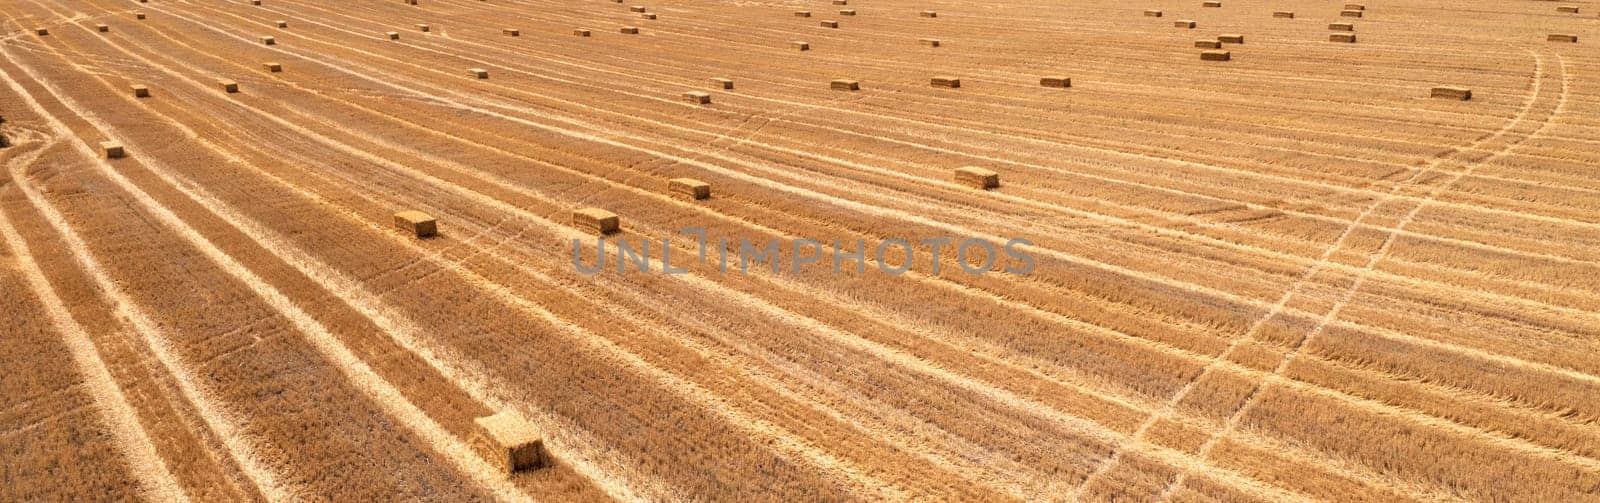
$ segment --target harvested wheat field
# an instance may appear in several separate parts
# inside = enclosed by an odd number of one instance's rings
[[[0,348],[0,501],[479,501],[1600,501],[1600,50],[1600,18],[1586,1],[1075,0],[661,0],[7,0],[0,3]]]

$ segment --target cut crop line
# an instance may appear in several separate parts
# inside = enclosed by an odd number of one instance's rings
[[[148,433],[140,422],[137,413],[116,381],[88,333],[74,318],[36,262],[28,245],[17,232],[4,211],[0,209],[0,244],[7,244],[37,300],[42,304],[55,331],[61,335],[71,352],[74,366],[82,378],[119,451],[138,482],[142,495],[152,501],[188,502],[189,498],[154,445]],[[56,142],[42,144],[38,149],[10,161],[9,174],[25,173],[25,168]],[[27,181],[14,179],[13,184],[22,185]]]

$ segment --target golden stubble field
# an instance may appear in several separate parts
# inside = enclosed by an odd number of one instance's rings
[[[637,500],[1600,501],[1600,52],[1600,7],[1586,1],[1038,0],[569,1],[544,0],[8,0],[0,4],[0,356],[0,500]],[[807,239],[865,256],[835,272],[826,253],[811,268],[738,271],[739,240],[791,244]],[[538,438],[543,467],[510,473],[489,438]],[[610,215],[621,227],[605,239],[654,246],[646,259],[613,255],[605,272],[587,273]],[[988,264],[923,239],[1028,240]],[[406,209],[437,219],[438,235],[417,239],[418,218]]]

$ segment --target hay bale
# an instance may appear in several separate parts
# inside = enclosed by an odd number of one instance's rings
[[[1221,48],[1221,42],[1217,40],[1200,39],[1195,41],[1194,47],[1206,49],[1217,49]]]
[[[849,1],[845,0],[832,0],[832,5],[840,6],[847,5]]]
[[[1180,28],[1191,29],[1196,28],[1197,24],[1194,20],[1178,20],[1174,22],[1174,27]]]
[[[728,90],[734,89],[734,82],[732,79],[724,78],[711,78],[710,81],[713,85],[721,89]]]
[[[842,9],[838,11],[838,15],[845,16],[856,16],[856,10],[852,9]]]
[[[1576,14],[1580,12],[1580,8],[1577,6],[1558,6],[1556,11],[1563,13],[1572,13]]]
[[[620,33],[625,34],[639,34],[639,28],[632,26],[625,26],[620,28]]]
[[[1213,0],[1211,1],[1207,1],[1203,2],[1202,7],[1205,8],[1218,8],[1222,7],[1222,2]]]
[[[1329,37],[1329,41],[1343,43],[1356,43],[1356,35],[1353,33],[1332,33]]]
[[[1579,40],[1576,34],[1551,34],[1547,36],[1547,41],[1556,42],[1562,42],[1575,43]]]
[[[999,187],[999,177],[998,173],[987,169],[971,166],[966,166],[954,170],[953,174],[953,178],[956,183],[973,187],[982,190],[986,190]]]
[[[269,36],[260,36],[260,42],[264,45],[276,45],[275,37]]]
[[[99,32],[109,32],[109,26],[106,24],[97,24],[95,29]]]
[[[516,37],[520,36],[520,30],[513,28],[502,28],[502,34],[508,36]]]
[[[796,11],[792,14],[796,17],[807,18],[811,17],[811,12],[807,11]]]
[[[47,28],[39,28],[35,30],[37,36],[48,36],[50,33]]]
[[[1070,77],[1041,77],[1040,81],[1040,85],[1044,87],[1061,88],[1067,88],[1071,87],[1071,81]]]
[[[705,182],[689,178],[675,178],[668,181],[668,191],[671,195],[683,197],[693,200],[700,200],[709,198],[711,194],[711,185]]]
[[[419,5],[419,0],[405,0],[406,5],[411,5],[415,6]]]
[[[843,79],[835,79],[830,82],[830,89],[834,90],[855,91],[860,89],[859,81]]]
[[[493,415],[474,419],[476,429],[472,437],[472,442],[488,462],[508,476],[519,471],[538,469],[549,464],[546,460],[542,440],[529,422],[513,411],[505,410]]]
[[[1200,56],[1202,61],[1231,61],[1231,52],[1223,50],[1208,50],[1202,52]]]
[[[578,28],[573,30],[573,35],[581,37],[591,37],[591,30],[587,29]]]
[[[584,208],[573,211],[573,226],[591,233],[602,235],[617,232],[620,227],[620,220],[616,214],[597,208]]]
[[[486,69],[478,68],[473,68],[469,69],[469,74],[470,74],[478,79],[489,79],[489,73]]]
[[[401,38],[399,32],[390,31],[392,32],[386,32],[385,34],[388,39],[392,41],[397,41]]]
[[[1222,43],[1243,44],[1245,40],[1243,34],[1222,34],[1217,37],[1217,40]]]
[[[146,13],[142,12],[136,12],[135,15],[136,20],[143,20],[147,19],[147,17]]]
[[[1449,86],[1434,86],[1430,92],[1430,97],[1435,98],[1441,98],[1466,101],[1471,99],[1472,95],[1472,91],[1466,88]]]
[[[235,81],[224,79],[217,81],[220,88],[226,93],[235,93],[239,92],[239,84]]]
[[[104,142],[100,144],[106,159],[119,159],[125,157],[126,152],[123,146],[114,142]]]
[[[262,1],[260,0],[251,0],[251,5],[254,6],[260,6],[262,5]]]
[[[287,28],[288,24],[286,20],[277,20],[274,25],[278,28]]]
[[[938,13],[936,11],[927,10],[919,12],[919,17],[934,18],[938,17]]]
[[[263,65],[264,70],[270,73],[277,73],[282,71],[282,64],[275,62],[264,62]]]
[[[432,27],[428,24],[417,24],[416,27],[420,32],[430,32]]]
[[[835,29],[839,28],[839,22],[832,20],[824,20],[820,22],[820,26],[827,28],[831,28]]]
[[[1328,29],[1334,31],[1353,31],[1355,26],[1351,23],[1331,23],[1328,25]]]
[[[136,98],[146,98],[150,97],[150,92],[147,86],[143,85],[131,85],[130,88]]]
[[[810,47],[808,42],[800,41],[791,41],[790,46],[800,51],[809,51]]]
[[[952,89],[961,87],[960,79],[955,77],[941,76],[931,77],[930,84],[933,87],[944,88],[948,88]]]
[[[922,45],[932,47],[940,47],[942,44],[941,40],[927,38],[919,39],[919,44]]]
[[[693,104],[700,105],[711,104],[711,96],[709,93],[698,91],[687,91],[682,94],[683,101]]]
[[[640,13],[640,17],[647,20],[653,20],[657,19],[657,14],[653,13]]]
[[[1357,10],[1344,10],[1340,12],[1340,16],[1345,17],[1363,18],[1363,11]]]
[[[413,235],[418,238],[427,238],[437,235],[437,223],[435,218],[423,212],[412,210],[396,212],[393,217],[395,226],[399,229]]]
[[[1272,14],[1274,18],[1278,18],[1293,19],[1295,16],[1294,12],[1288,11],[1276,11]]]
[[[1144,10],[1144,17],[1163,17],[1163,11],[1157,10]]]
[[[1354,3],[1348,3],[1344,5],[1344,10],[1359,10],[1357,11],[1365,10],[1364,4]]]
[[[630,12],[641,13],[647,12],[647,8],[644,6],[630,6]]]

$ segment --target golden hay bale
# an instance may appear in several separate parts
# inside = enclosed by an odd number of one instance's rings
[[[1196,28],[1197,24],[1194,20],[1178,20],[1174,22],[1174,27],[1180,28],[1191,29]]]
[[[489,79],[489,73],[486,69],[478,68],[471,68],[468,73],[479,79]]]
[[[393,217],[395,226],[399,229],[412,234],[418,238],[434,237],[437,233],[437,223],[435,218],[423,212],[412,210],[396,212]]]
[[[1217,40],[1222,43],[1240,44],[1244,44],[1244,35],[1240,34],[1222,34],[1217,37]]]
[[[1068,77],[1041,77],[1040,81],[1040,85],[1044,87],[1063,88],[1067,88],[1071,87],[1071,79]]]
[[[1328,26],[1329,30],[1336,31],[1353,31],[1355,26],[1351,23],[1330,23]]]
[[[732,79],[724,78],[711,78],[710,81],[713,85],[721,89],[729,90],[734,89],[734,82]]]
[[[796,17],[808,18],[811,17],[811,13],[808,11],[796,11],[792,14]]]
[[[515,37],[520,36],[520,30],[512,28],[503,28],[502,33],[503,35]]]
[[[790,46],[800,51],[809,51],[810,47],[808,42],[800,41],[791,41]]]
[[[48,36],[50,33],[47,28],[39,28],[35,30],[37,36]]]
[[[264,45],[276,45],[275,37],[269,36],[260,36],[260,42]]]
[[[1551,34],[1547,36],[1547,41],[1576,43],[1578,39],[1577,35],[1573,34]]]
[[[405,0],[406,5],[411,5],[416,6],[414,5],[419,5],[419,0]]]
[[[827,28],[839,28],[839,22],[832,20],[824,20],[820,22],[820,26]]]
[[[838,11],[838,15],[845,16],[856,16],[856,10],[852,9],[842,9]]]
[[[647,20],[653,20],[657,19],[657,14],[653,13],[640,13],[640,17]]]
[[[830,82],[830,89],[835,90],[855,91],[860,89],[859,81],[843,79],[835,79]]]
[[[1206,1],[1202,3],[1202,7],[1207,8],[1218,8],[1222,7],[1222,3],[1219,1]]]
[[[474,419],[476,428],[472,436],[472,443],[488,461],[507,476],[519,471],[537,469],[549,464],[546,460],[542,440],[532,426],[525,418],[510,410],[506,410],[489,416]]]
[[[278,20],[276,21],[275,22],[275,26],[279,28],[287,28],[288,24],[286,20]]]
[[[277,73],[282,71],[282,64],[275,62],[267,62],[263,64],[264,70],[270,73]]]
[[[416,26],[419,32],[430,32],[432,27],[428,24],[417,24]]]
[[[1288,11],[1276,11],[1272,14],[1274,18],[1280,18],[1293,19],[1295,16],[1294,12]]]
[[[928,11],[921,11],[919,14],[920,17],[933,18],[939,17],[937,11],[926,10]]]
[[[832,5],[842,6],[848,4],[848,0],[832,0]]]
[[[130,88],[136,98],[146,98],[150,97],[150,92],[147,86],[143,85],[131,85]]]
[[[113,142],[104,142],[100,144],[106,159],[117,159],[125,157],[126,153],[124,147],[117,143]]]
[[[573,211],[573,226],[591,233],[602,235],[617,232],[620,227],[620,219],[616,214],[597,208],[584,208]]]
[[[698,91],[687,91],[682,94],[683,101],[698,105],[711,104],[711,96],[709,93]]]
[[[218,84],[225,93],[235,93],[239,92],[239,84],[235,81],[224,79],[218,81]]]
[[[1202,61],[1231,61],[1231,52],[1222,50],[1208,50],[1202,52],[1200,56]]]
[[[143,20],[147,19],[147,17],[146,13],[142,12],[136,12],[134,17],[138,20]]]
[[[386,32],[386,36],[389,40],[393,41],[397,41],[401,38],[399,32],[395,32],[391,31],[392,32]]]
[[[1217,40],[1200,39],[1195,41],[1194,47],[1206,49],[1217,49],[1221,48],[1221,42]]]
[[[937,39],[923,38],[919,40],[919,44],[922,45],[932,47],[939,47],[942,45],[942,41]]]
[[[631,26],[625,26],[620,28],[620,33],[625,34],[639,34],[639,28]]]
[[[1344,10],[1340,12],[1340,16],[1345,17],[1352,17],[1359,18],[1363,17],[1363,11],[1359,10]]]
[[[579,28],[573,30],[573,35],[581,37],[591,37],[591,30],[587,29],[583,29]]]
[[[930,84],[933,87],[946,88],[950,88],[952,89],[961,87],[961,82],[959,78],[944,76],[931,77]]]
[[[1354,3],[1348,3],[1344,5],[1344,10],[1365,10],[1364,4]]]
[[[251,0],[251,5],[254,6],[260,6],[262,5],[262,1],[260,0]]]
[[[999,177],[998,173],[987,169],[971,166],[966,166],[954,170],[953,178],[956,183],[973,187],[981,190],[985,190],[999,187]]]
[[[1144,10],[1144,16],[1149,17],[1163,17],[1163,11],[1157,10]]]
[[[1472,96],[1472,91],[1466,88],[1449,86],[1436,86],[1431,89],[1430,97],[1435,98],[1441,98],[1459,100],[1470,100]]]
[[[702,200],[710,197],[711,193],[711,185],[705,182],[689,178],[675,178],[668,181],[668,191],[671,195],[685,197],[694,200]]]
[[[1356,43],[1356,35],[1353,33],[1332,33],[1329,37],[1329,41],[1333,42],[1348,43]]]
[[[1557,9],[1558,12],[1567,13],[1573,13],[1575,14],[1580,12],[1580,8],[1577,6],[1558,6]]]
[[[644,6],[630,6],[630,12],[641,13],[647,12],[647,8]]]
[[[109,26],[105,24],[98,24],[97,23],[96,28],[98,32],[109,32]]]

